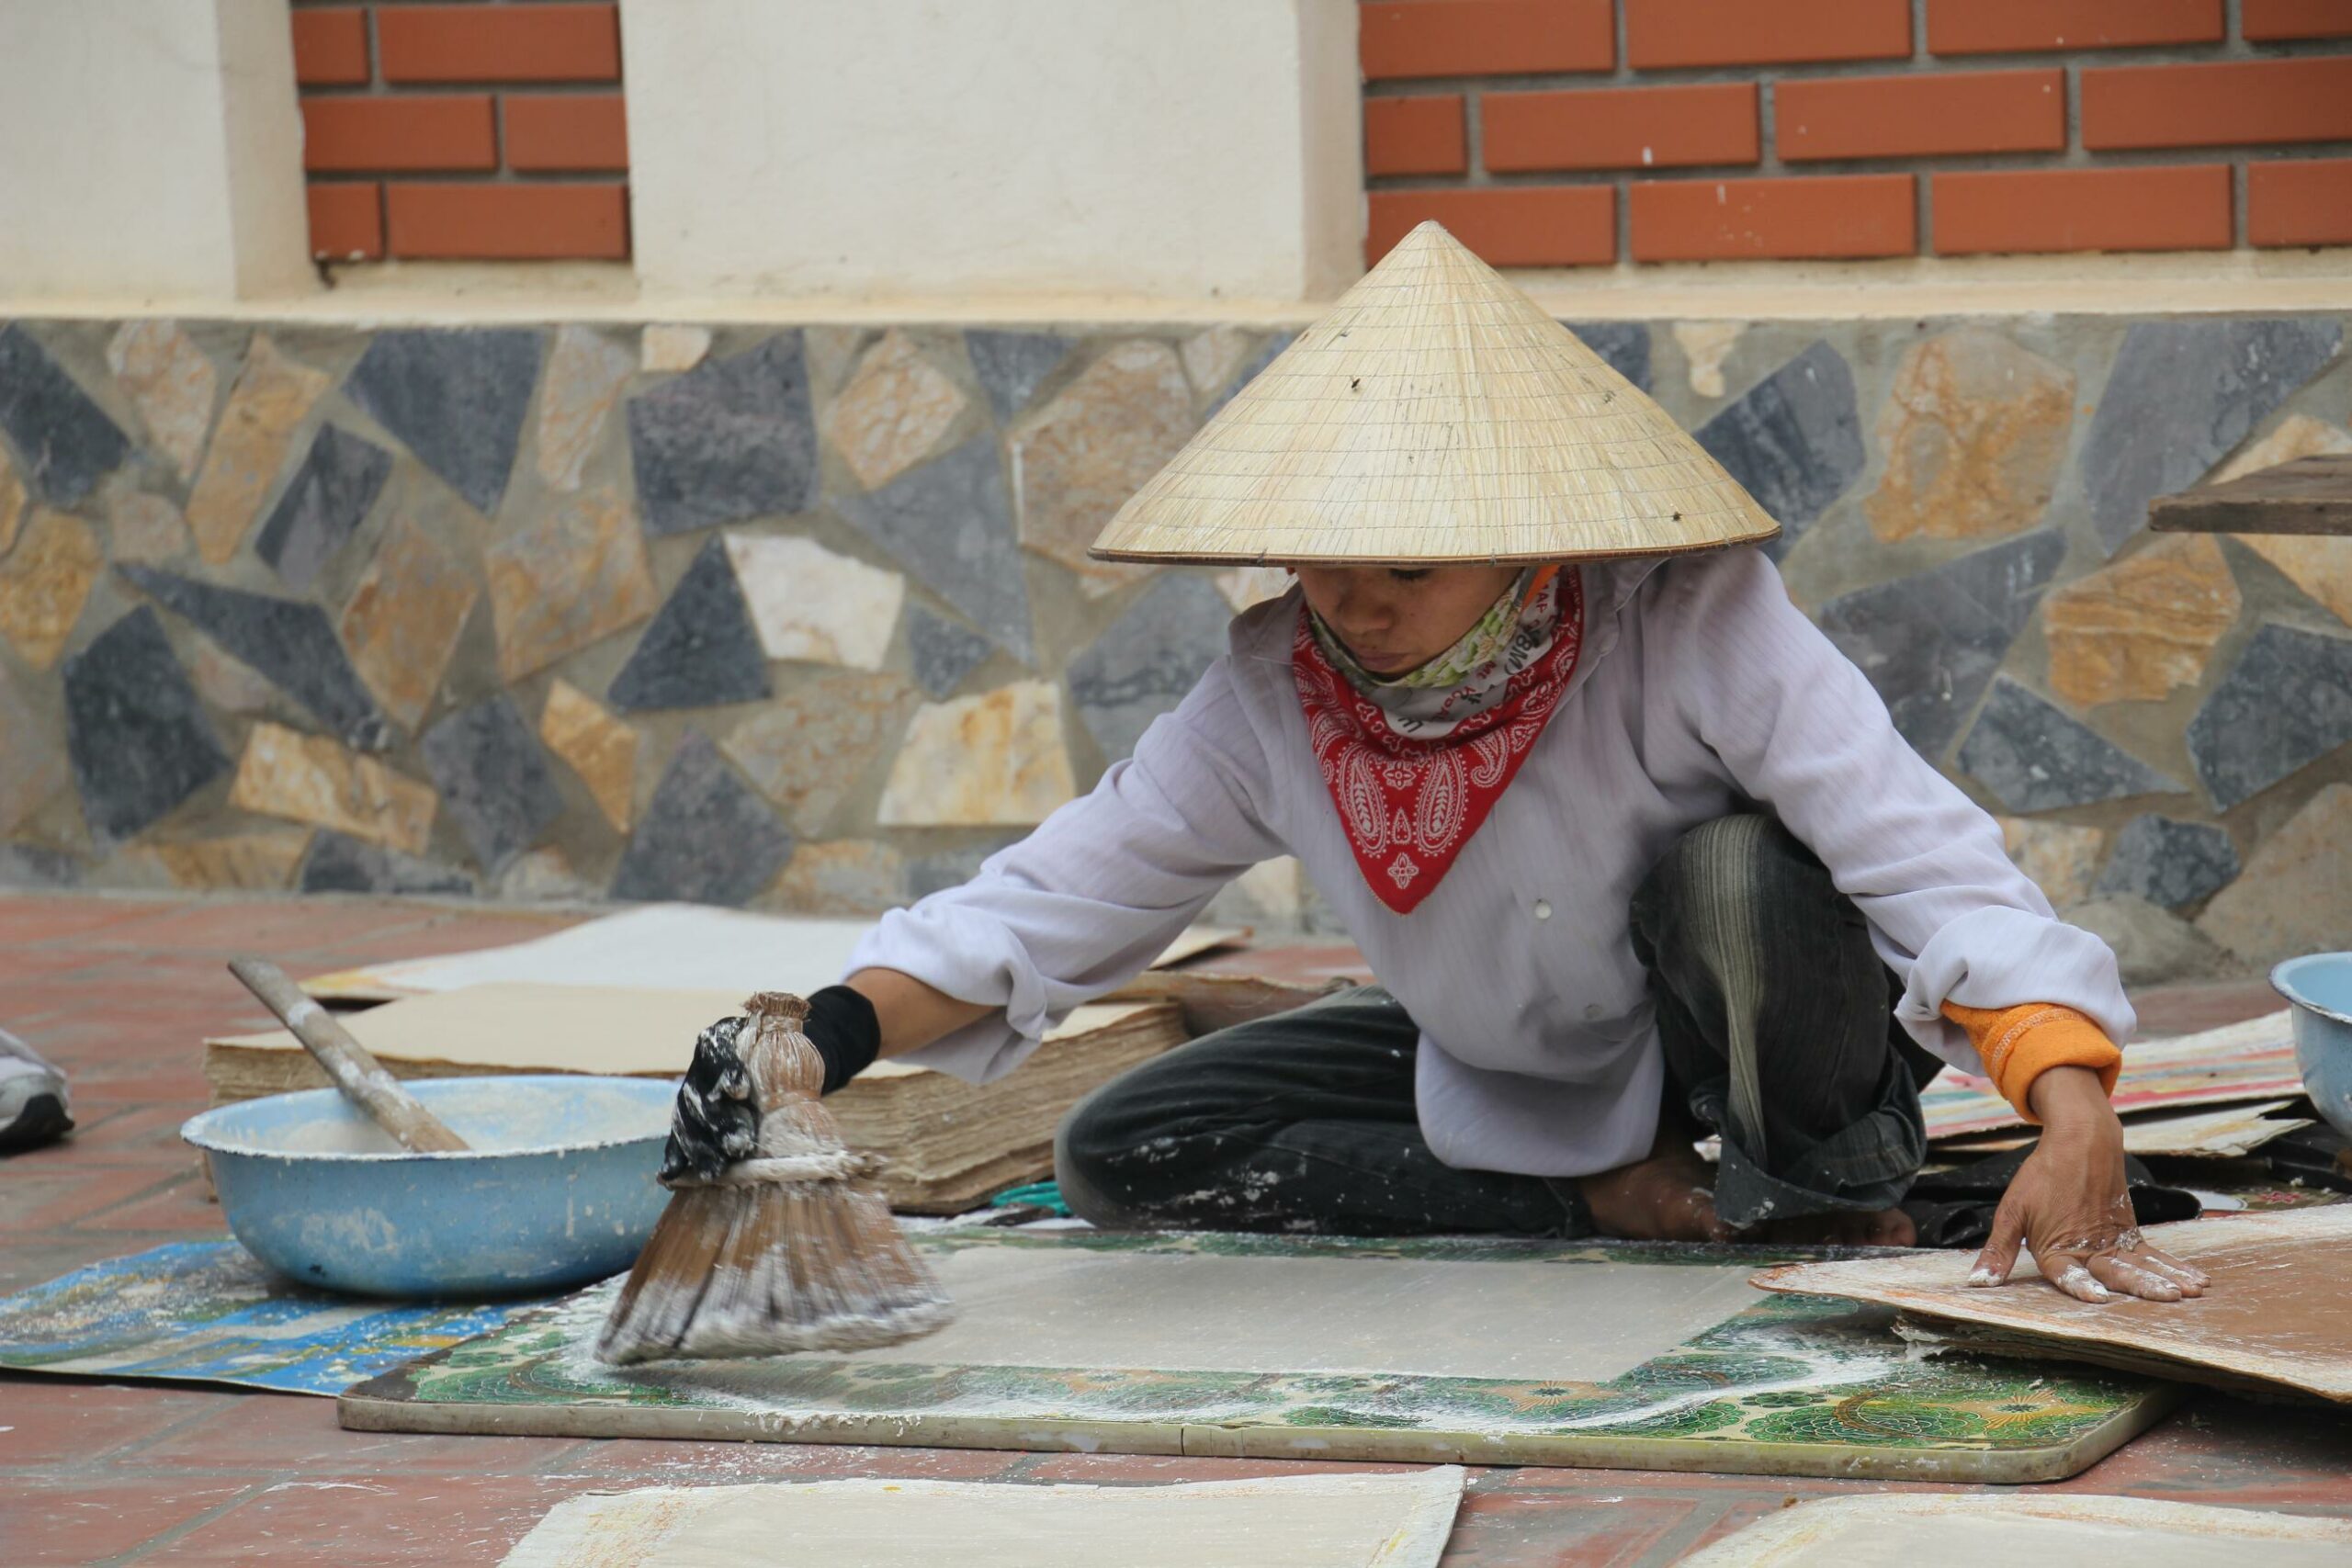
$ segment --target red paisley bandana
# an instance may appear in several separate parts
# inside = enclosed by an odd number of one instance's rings
[[[1558,622],[1550,649],[1510,678],[1502,698],[1435,739],[1412,739],[1396,734],[1383,710],[1359,692],[1322,652],[1303,604],[1294,646],[1294,677],[1307,723],[1309,742],[1363,874],[1377,897],[1397,913],[1408,913],[1438,885],[1518,772],[1568,688],[1580,654],[1584,616],[1580,574],[1572,570],[1560,573]]]

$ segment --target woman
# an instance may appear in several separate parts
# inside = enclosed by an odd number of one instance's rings
[[[1071,1113],[1057,1144],[1063,1191],[1100,1224],[1395,1234],[1437,1231],[1909,1243],[1900,1201],[1925,1152],[1917,1089],[1942,1059],[1988,1075],[2044,1134],[2010,1189],[1973,1279],[2005,1282],[2023,1240],[2057,1286],[2085,1300],[2197,1294],[2204,1276],[2142,1243],[2125,1193],[2120,1130],[2107,1098],[2133,1016],[2098,939],[2064,924],[2005,855],[1995,824],[1904,743],[1871,686],[1792,605],[1758,544],[1778,526],[1659,409],[1434,225],[1423,225],[1247,389],[1114,519],[1095,550],[1107,559],[1286,563],[1296,588],[1235,622],[1229,650],[1097,785],[957,887],[887,916],[808,1021],[834,1089],[882,1054],[984,1078],[1012,1069],[1055,1018],[1141,970],[1227,881],[1265,858],[1293,853],[1333,903],[1381,984],[1195,1041],[1104,1088]],[[729,1022],[707,1034],[680,1102],[675,1161],[709,1169],[750,1145]],[[1722,1135],[1713,1171],[1690,1148],[1703,1130]]]

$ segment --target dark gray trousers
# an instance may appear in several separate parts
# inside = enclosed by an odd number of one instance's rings
[[[1836,1210],[1880,1210],[1898,1203],[1925,1154],[1917,1090],[1937,1065],[1892,1022],[1893,977],[1872,950],[1863,919],[1814,855],[1769,816],[1745,815],[1706,823],[1679,840],[1638,888],[1629,915],[1634,946],[1650,975],[1672,1097],[1723,1138],[1715,1201],[1730,1225]],[[1057,1136],[1057,1179],[1074,1212],[1103,1226],[1374,1235],[1453,1233],[1579,1235],[1590,1224],[1571,1183],[1443,1165],[1420,1135],[1413,1097],[1418,1026],[1385,989],[1362,987],[1202,1038],[1129,1072],[1074,1107]]]

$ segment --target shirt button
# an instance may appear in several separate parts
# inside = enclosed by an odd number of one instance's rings
[[[1532,906],[1532,914],[1537,920],[1548,920],[1554,912],[1548,901],[1538,898]]]

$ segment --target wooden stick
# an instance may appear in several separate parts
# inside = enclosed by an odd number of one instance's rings
[[[263,959],[240,958],[230,961],[229,970],[292,1031],[348,1099],[406,1149],[421,1153],[466,1151],[469,1145],[396,1082],[370,1053],[347,1032],[324,1008],[302,992],[278,965]]]

